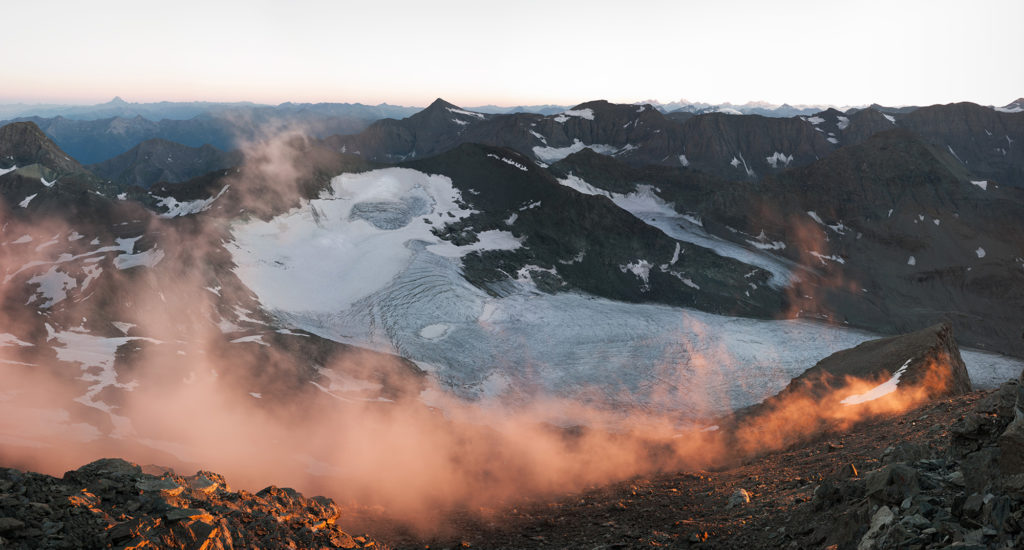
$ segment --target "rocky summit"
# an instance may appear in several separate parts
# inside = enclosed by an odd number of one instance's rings
[[[12,469],[0,469],[0,549],[116,548],[123,549],[164,548],[199,549],[283,548],[383,548],[367,536],[353,536],[341,530],[335,523],[341,513],[332,499],[319,496],[308,498],[292,489],[270,486],[256,493],[232,490],[222,475],[202,470],[191,476],[178,476],[170,469],[153,466],[142,467],[120,459],[101,459],[69,472],[60,478]]]

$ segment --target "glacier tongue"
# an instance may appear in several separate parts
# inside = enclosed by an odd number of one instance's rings
[[[779,391],[793,378],[825,356],[877,336],[869,333],[802,320],[769,321],[728,317],[668,306],[622,303],[577,293],[544,294],[526,279],[508,282],[495,297],[464,280],[458,255],[430,251],[440,243],[422,218],[436,219],[438,224],[465,214],[456,204],[450,179],[402,169],[387,169],[336,178],[333,193],[268,222],[249,221],[234,227],[235,244],[230,247],[240,277],[282,322],[336,341],[400,354],[417,362],[453,392],[465,398],[525,401],[538,397],[567,398],[605,407],[634,407],[696,416],[716,414],[755,403]],[[430,212],[395,229],[384,229],[351,216],[351,205],[368,200],[402,203],[406,194],[421,196],[429,195]]]

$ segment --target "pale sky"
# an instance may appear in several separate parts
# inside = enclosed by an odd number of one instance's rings
[[[960,101],[1002,105],[1024,95],[1022,0],[849,0],[635,0],[631,2],[595,0],[525,0],[502,3],[455,0],[276,1],[264,0],[36,0],[12,3],[5,12],[0,44],[3,55],[0,103],[99,103],[118,95],[129,101],[361,102],[424,106],[438,96],[460,105],[574,104],[593,99],[629,102],[650,99],[742,103],[759,100],[775,103],[857,105],[876,102],[888,105],[922,105]]]

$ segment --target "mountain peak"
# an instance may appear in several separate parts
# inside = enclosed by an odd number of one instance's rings
[[[65,173],[82,171],[82,167],[55,144],[33,121],[11,123],[0,127],[0,158],[6,158],[12,161],[15,165],[22,166],[33,164],[40,164],[58,173]]]
[[[123,100],[120,96],[115,96],[113,99],[108,102],[108,105],[127,105],[127,102]]]
[[[436,98],[425,110],[433,110],[454,108],[457,109],[457,106],[448,102],[441,98]]]

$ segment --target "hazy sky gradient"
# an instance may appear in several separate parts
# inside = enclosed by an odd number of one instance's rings
[[[439,96],[461,105],[574,104],[597,97],[623,103],[647,99],[742,103],[753,100],[797,104],[927,104],[963,101],[1002,105],[1024,95],[1022,8],[1021,0],[929,1],[744,0],[534,1],[490,2],[451,0],[417,1],[379,0],[358,1],[180,0],[171,2],[102,0],[89,2],[35,0],[7,9],[0,47],[5,54],[0,103],[98,103],[117,95],[134,102],[160,101],[351,102],[425,105]]]

